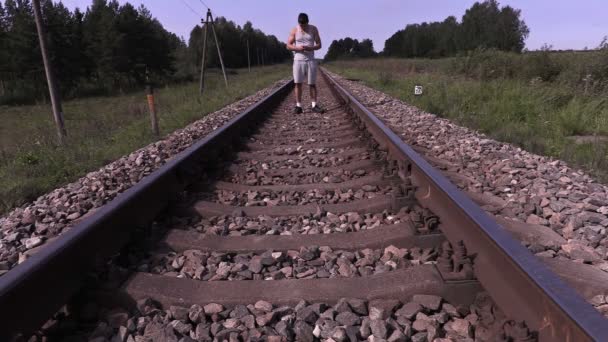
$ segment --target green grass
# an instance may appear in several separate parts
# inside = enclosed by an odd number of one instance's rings
[[[113,97],[101,97],[71,100],[64,103],[64,114],[68,138],[65,146],[58,146],[50,106],[46,104],[31,106],[0,106],[0,213],[5,212],[57,187],[73,181],[93,170],[156,140],[151,131],[146,97],[144,91]],[[235,75],[229,75],[230,90],[226,90],[219,72],[209,72],[206,82],[206,91],[204,97],[199,97],[197,83],[166,86],[155,91],[155,95],[161,135],[165,135],[231,103],[243,98],[291,74],[286,64],[261,68],[253,68],[251,74],[244,70],[237,70]]]
[[[573,144],[569,136],[582,135],[593,135],[608,136],[608,102],[605,91],[586,94],[578,88],[562,82],[544,82],[519,78],[475,78],[452,72],[445,72],[447,64],[454,63],[454,59],[439,60],[371,59],[354,61],[340,61],[327,64],[329,69],[349,78],[360,79],[367,85],[389,94],[427,111],[452,120],[459,124],[481,131],[498,140],[513,143],[531,152],[560,158],[585,169],[603,180],[608,180],[608,145],[599,143],[593,144]],[[414,96],[414,85],[424,85],[424,95]]]

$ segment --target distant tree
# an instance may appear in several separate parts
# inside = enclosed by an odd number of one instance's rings
[[[8,36],[8,26],[5,9],[1,1],[0,2],[0,97],[4,96],[6,92],[5,87],[5,79],[7,78],[8,68],[8,57],[9,59],[7,38]]]
[[[376,54],[374,50],[373,43],[371,39],[363,39],[359,45],[359,57],[371,57],[375,55]]]
[[[488,0],[481,3],[476,3],[469,9],[465,13],[462,19],[462,31],[464,35],[465,49],[470,50],[477,48],[495,48],[505,51],[521,52],[524,47],[524,43],[529,33],[529,29],[523,20],[520,19],[521,12],[509,6],[499,9],[499,3],[495,0]]]
[[[41,7],[44,23],[47,29],[47,43],[55,73],[60,82],[60,88],[69,89],[76,87],[81,78],[84,77],[83,70],[81,63],[82,59],[86,58],[80,49],[78,49],[81,42],[81,37],[76,36],[79,32],[74,30],[80,26],[75,21],[83,19],[77,18],[60,2],[53,3],[51,0],[45,0],[41,2]]]
[[[92,79],[99,84],[107,84],[112,88],[118,85],[118,78],[115,71],[116,59],[115,53],[121,38],[116,26],[116,21],[119,5],[115,0],[109,3],[105,0],[93,0],[92,4],[87,10],[84,18],[83,27],[83,37],[86,42],[85,49],[85,54],[92,64],[91,75]]]
[[[482,2],[478,2],[466,11],[459,25],[455,17],[451,16],[440,22],[413,24],[409,24],[402,30],[398,31],[385,41],[384,55],[402,57],[442,57],[454,55],[461,51],[480,49],[496,49],[506,51],[519,52],[523,51],[525,40],[529,34],[529,30],[524,21],[520,19],[521,12],[508,6],[499,9],[499,3],[495,0],[489,0]]]
[[[357,39],[353,39],[349,37],[345,37],[347,38],[332,41],[326,54],[325,60],[330,61],[343,58],[370,57],[376,55],[376,54],[373,48],[373,42],[369,39],[364,39],[361,43]]]
[[[496,0],[489,0],[482,2],[476,2],[471,8],[467,9],[462,18],[462,32],[464,45],[462,47],[466,50],[473,50],[477,48],[485,48],[496,47],[497,43],[497,28],[495,24],[498,20],[500,11]]]
[[[501,9],[499,19],[496,24],[498,27],[498,34],[499,40],[497,48],[504,51],[521,52],[525,46],[525,41],[529,34],[529,29],[523,20],[520,18],[521,14],[521,10],[516,10],[509,6],[506,6]]]
[[[247,22],[241,27],[223,17],[217,17],[215,23],[215,27],[223,56],[225,65],[232,68],[246,67],[247,63],[246,40],[249,39],[252,66],[258,64],[258,55],[264,55],[264,64],[280,63],[291,57],[291,53],[286,49],[285,44],[281,42],[274,36],[265,34],[261,31],[254,28],[251,22]],[[198,25],[193,28],[190,34],[188,45],[190,59],[200,70],[200,66],[202,55],[202,44],[204,32],[204,28]],[[220,63],[217,54],[217,49],[211,32],[210,30],[207,43],[208,53],[206,61],[206,65],[210,67],[219,67]]]
[[[599,50],[603,50],[608,51],[608,36],[604,36],[597,49]],[[585,47],[585,50],[587,50],[587,47]]]
[[[37,62],[41,60],[37,39],[35,25],[32,14],[32,9],[29,0],[8,0],[5,2],[6,22],[8,28],[6,40],[7,51],[10,51],[10,57],[7,61],[7,65],[10,74],[9,78],[14,79],[21,79],[30,77],[35,70],[32,70],[32,66],[39,65]]]
[[[5,9],[1,1],[0,2],[0,96],[4,95],[5,90],[4,87],[4,80],[8,71],[8,51],[7,40],[8,26]]]
[[[457,19],[453,16],[448,16],[441,24],[438,29],[438,37],[436,41],[438,51],[437,55],[442,57],[454,55],[458,51],[461,44],[459,34],[460,28]]]

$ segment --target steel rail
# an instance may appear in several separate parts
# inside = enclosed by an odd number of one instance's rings
[[[502,310],[509,316],[525,321],[531,329],[538,330],[540,341],[608,341],[608,321],[596,310],[528,250],[517,241],[500,225],[416,152],[322,68],[321,73],[330,84],[333,91],[364,124],[380,145],[388,150],[391,157],[405,163],[406,171],[417,188],[416,195],[419,202],[433,211],[442,220],[441,229],[451,243],[463,241],[470,255],[475,255],[474,269],[476,277]]]
[[[233,144],[238,143],[244,133],[254,128],[256,123],[267,116],[278,103],[293,88],[293,82],[288,82],[182,152],[145,178],[53,241],[43,246],[41,250],[0,278],[0,341],[9,341],[17,334],[27,334],[38,328],[62,306],[80,287],[85,276],[98,262],[106,260],[120,250],[128,240],[134,227],[150,223],[168,204],[172,198],[187,186],[204,167],[212,165],[217,157],[231,150]]]

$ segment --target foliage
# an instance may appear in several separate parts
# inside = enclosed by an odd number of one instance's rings
[[[373,42],[369,39],[365,39],[360,42],[358,40],[348,37],[346,38],[332,41],[324,60],[331,61],[340,58],[363,58],[375,56],[376,54],[373,47]]]
[[[529,58],[526,58],[526,62],[523,66],[524,70],[528,77],[532,78],[537,77],[541,80],[547,82],[553,81],[558,77],[561,72],[561,68],[562,66],[552,59],[550,54],[551,46],[545,45],[539,51],[529,55]]]
[[[146,80],[147,71],[154,82],[163,83],[192,79],[199,72],[202,43],[201,28],[196,26],[189,40],[189,44],[164,28],[142,4],[138,9],[129,3],[121,4],[116,0],[94,0],[84,13],[79,10],[70,11],[59,1],[41,0],[43,21],[46,28],[49,53],[63,96],[69,98],[86,95],[113,94],[142,87]],[[30,0],[5,0],[4,4],[0,0],[0,104],[44,102],[48,95],[40,50]],[[264,64],[281,62],[291,55],[275,37],[266,35],[248,23],[242,28],[221,17],[216,19],[216,28],[227,67],[235,68],[247,66],[245,39],[249,36],[254,58],[256,49],[264,54]],[[209,46],[210,55],[208,66],[218,66],[215,43],[211,38]],[[261,64],[254,59],[254,65]]]
[[[385,56],[406,57],[428,57],[432,58],[452,56],[460,52],[478,49],[495,49],[503,51],[520,52],[524,49],[524,42],[529,33],[528,27],[520,17],[520,11],[508,6],[499,8],[499,3],[495,0],[487,0],[480,3],[476,3],[466,11],[459,24],[454,16],[447,17],[443,22],[437,22],[407,25],[403,30],[398,31],[386,41],[383,53]]]

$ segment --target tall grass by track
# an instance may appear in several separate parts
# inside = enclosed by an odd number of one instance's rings
[[[512,143],[534,153],[560,158],[585,169],[604,181],[608,181],[608,143],[600,140],[608,137],[608,91],[594,83],[593,91],[580,84],[555,80],[550,82],[541,80],[537,77],[472,77],[454,67],[459,62],[456,58],[440,60],[374,59],[336,62],[326,64],[329,69],[346,77],[359,79],[367,85],[398,98],[427,111],[452,120],[457,123],[483,132],[498,140]],[[414,96],[414,85],[424,85],[424,95]],[[579,139],[578,136],[585,136],[588,140]],[[566,58],[561,55],[557,58]]]
[[[0,214],[5,212],[61,185],[75,180],[93,170],[156,140],[151,131],[145,92],[141,91],[120,96],[80,99],[64,102],[64,113],[68,138],[65,146],[58,146],[49,105],[21,106],[0,106]],[[243,98],[291,74],[286,64],[253,69],[251,73],[241,69],[229,77],[229,90],[225,88],[221,74],[214,72],[209,73],[206,82],[206,91],[203,97],[199,96],[197,83],[167,86],[155,91],[161,135],[165,135],[233,102]]]

